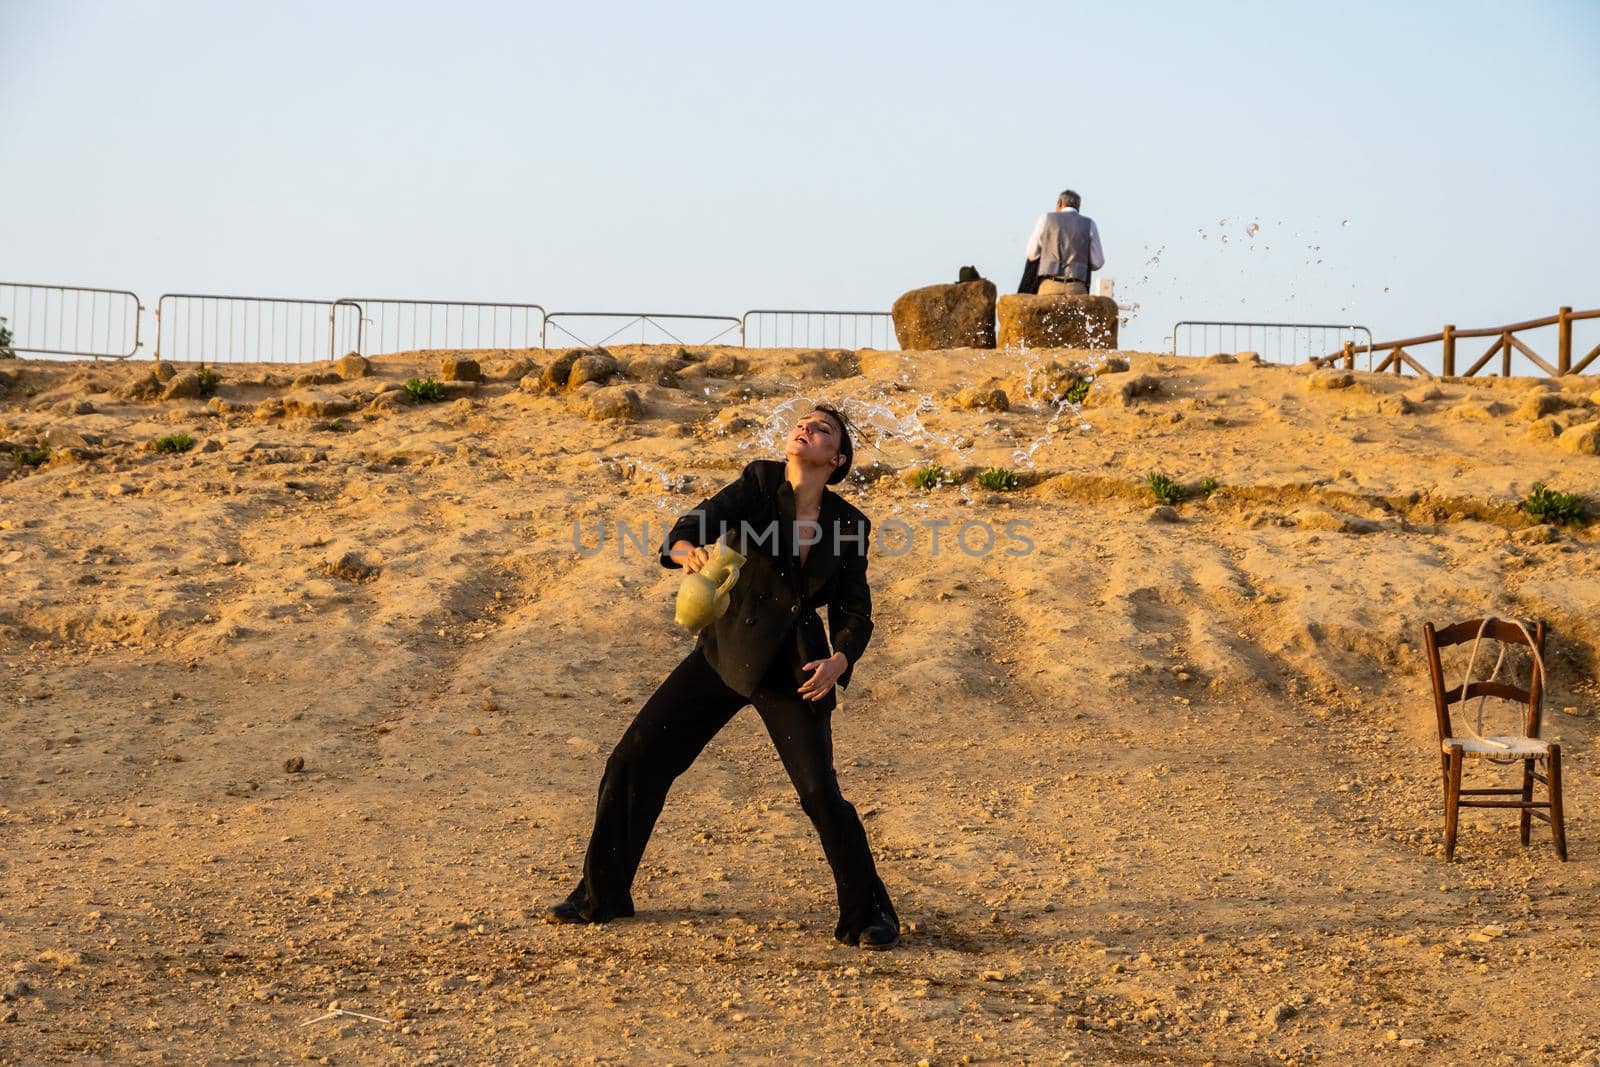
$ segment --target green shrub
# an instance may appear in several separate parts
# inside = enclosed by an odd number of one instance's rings
[[[941,465],[931,464],[917,471],[915,475],[915,484],[917,488],[926,491],[932,489],[949,480],[947,473]]]
[[[446,397],[446,392],[442,383],[432,378],[424,379],[411,378],[404,385],[406,393],[415,401],[431,403],[443,401]]]
[[[197,373],[200,387],[200,393],[202,397],[211,397],[216,393],[222,379],[202,362]]]
[[[13,349],[13,336],[7,325],[8,320],[4,317],[0,317],[0,359],[15,359],[16,355]]]
[[[151,450],[160,453],[174,454],[187,452],[194,447],[195,441],[190,435],[183,432],[158,437],[151,445]]]
[[[51,450],[49,444],[41,444],[36,448],[19,450],[14,454],[18,462],[28,467],[39,467],[49,459]]]
[[[1197,483],[1197,491],[1209,497],[1218,490],[1219,484],[1216,478],[1208,475]]]
[[[1539,521],[1558,524],[1581,523],[1586,520],[1586,508],[1584,500],[1579,494],[1551,490],[1542,481],[1533,485],[1529,494],[1522,504],[1523,510]]]
[[[1064,395],[1064,399],[1075,405],[1081,405],[1087,397],[1090,387],[1090,381],[1080,377],[1074,377]]]
[[[1165,473],[1160,471],[1152,471],[1147,474],[1146,483],[1157,501],[1162,504],[1175,505],[1183,501],[1186,495],[1185,489]]]
[[[982,471],[978,476],[978,482],[981,487],[987,490],[996,492],[1016,490],[1020,484],[1016,475],[1010,469],[995,467]]]

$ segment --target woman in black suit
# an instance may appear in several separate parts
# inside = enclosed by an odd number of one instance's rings
[[[832,760],[831,713],[836,705],[835,686],[846,686],[872,632],[871,599],[866,574],[870,520],[825,487],[842,481],[851,466],[853,448],[844,419],[836,410],[821,405],[800,418],[785,446],[786,461],[752,460],[738,479],[678,519],[666,539],[660,562],[694,573],[708,561],[707,548],[724,535],[747,559],[723,617],[702,631],[694,648],[647,701],[610,756],[600,783],[596,818],[579,885],[545,913],[548,922],[599,922],[634,914],[630,887],[668,790],[719,730],[744,706],[754,703],[817,832],[835,877],[839,912],[835,938],[864,948],[887,949],[899,939],[899,919],[880,879],[858,813],[840,792]],[[828,636],[814,609],[828,605]]]

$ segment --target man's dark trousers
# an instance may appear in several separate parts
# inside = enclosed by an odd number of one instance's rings
[[[821,712],[797,695],[782,654],[761,685],[748,699],[725,685],[697,647],[678,665],[645,704],[610,755],[599,788],[596,818],[584,865],[583,879],[568,898],[586,918],[597,921],[634,914],[631,887],[649,838],[673,780],[689,768],[711,738],[744,706],[754,703],[798,793],[803,808],[817,830],[835,878],[840,916],[835,935],[854,944],[863,928],[884,917],[898,930],[898,917],[876,871],[866,834],[855,808],[841,795],[832,761],[831,712]]]

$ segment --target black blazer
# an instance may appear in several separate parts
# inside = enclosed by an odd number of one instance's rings
[[[794,679],[790,693],[809,675],[799,669],[802,663],[829,656],[829,633],[833,651],[842,652],[850,663],[835,685],[846,687],[872,633],[871,600],[866,571],[871,523],[861,511],[824,488],[820,512],[821,539],[809,547],[804,565],[800,564],[795,534],[795,500],[783,461],[755,460],[748,463],[738,479],[681,516],[670,530],[660,552],[663,566],[676,567],[667,552],[680,539],[701,546],[713,544],[726,532],[729,544],[747,557],[724,616],[700,632],[697,645],[722,680],[741,695],[751,696],[771,668]],[[824,603],[828,609],[828,635],[814,609]],[[832,691],[815,705],[822,710],[831,710],[836,701]]]

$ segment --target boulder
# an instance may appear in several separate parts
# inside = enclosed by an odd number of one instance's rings
[[[202,397],[202,383],[197,373],[190,371],[186,371],[175,375],[168,380],[162,394],[162,399],[197,399]]]
[[[679,383],[677,372],[687,365],[688,361],[676,357],[640,356],[628,361],[625,370],[630,377],[646,384],[669,388],[677,388]]]
[[[1307,390],[1339,390],[1351,388],[1355,383],[1355,377],[1349,372],[1330,368],[1316,371],[1310,374],[1306,381]]]
[[[545,369],[542,376],[545,385],[552,389],[558,389],[565,388],[571,369],[579,357],[584,354],[582,350],[574,350],[563,353],[555,358]]]
[[[483,378],[480,366],[476,360],[464,358],[445,358],[440,362],[440,379],[444,382],[481,382]]]
[[[1013,294],[1000,298],[998,305],[999,346],[1006,349],[1024,346],[1039,348],[1113,349],[1117,346],[1119,308],[1114,299],[1102,296]]]
[[[955,348],[995,348],[996,287],[991,281],[980,280],[928,286],[905,292],[893,303],[892,316],[897,340],[902,350],[929,350]]]
[[[371,374],[371,366],[369,361],[356,352],[350,352],[339,360],[335,367],[341,379],[348,380],[363,378]]]
[[[603,384],[618,372],[619,366],[616,360],[608,353],[601,349],[595,349],[580,353],[570,369],[566,384],[567,389],[575,389],[587,382],[591,381]]]
[[[643,403],[635,390],[626,386],[612,386],[597,389],[588,395],[584,413],[591,419],[612,419],[635,420],[641,418],[644,413]]]
[[[1565,451],[1579,455],[1600,455],[1600,422],[1592,422],[1568,427],[1556,441]]]

